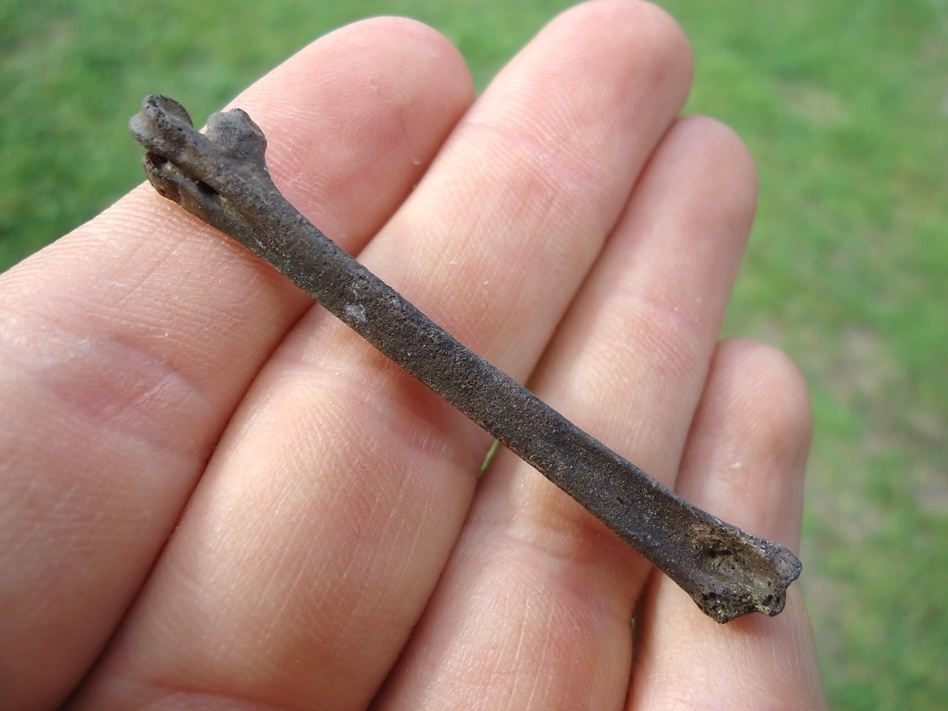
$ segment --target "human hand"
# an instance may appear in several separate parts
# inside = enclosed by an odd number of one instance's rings
[[[52,707],[73,693],[72,708],[363,708],[613,708],[648,708],[695,698],[711,708],[815,708],[823,704],[809,624],[794,587],[779,618],[746,617],[722,627],[706,618],[685,595],[533,469],[503,451],[478,479],[488,437],[239,247],[145,188],[1,278],[2,461],[0,465],[0,695],[12,709]],[[473,106],[470,78],[455,51],[433,31],[406,20],[378,19],[351,26],[317,41],[237,99],[269,136],[268,162],[277,185],[313,222],[470,347],[530,387],[565,415],[693,502],[753,533],[796,547],[810,422],[805,386],[781,354],[747,341],[717,343],[717,335],[754,210],[753,163],[731,131],[705,118],[676,119],[689,89],[691,66],[686,41],[668,17],[646,4],[606,0],[579,6],[555,21],[517,57]]]

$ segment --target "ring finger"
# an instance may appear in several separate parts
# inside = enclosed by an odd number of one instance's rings
[[[623,217],[552,343],[532,384],[538,395],[587,430],[671,487],[708,370],[719,328],[748,233],[756,199],[756,177],[747,152],[731,131],[708,119],[692,118],[679,121],[665,136],[636,187]],[[650,567],[579,506],[513,455],[503,452],[483,480],[460,541],[432,599],[379,703],[382,708],[421,708],[438,698],[453,707],[506,708],[617,708],[625,698],[632,660],[631,617]]]

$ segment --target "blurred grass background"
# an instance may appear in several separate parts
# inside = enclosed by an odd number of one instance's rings
[[[937,708],[948,698],[948,379],[948,0],[799,0],[793,3],[660,0],[690,34],[698,72],[689,111],[710,114],[730,124],[743,136],[757,158],[762,186],[759,217],[727,322],[728,333],[751,335],[781,346],[801,365],[812,387],[817,428],[809,472],[801,585],[813,616],[829,698],[834,709]],[[262,73],[316,37],[345,22],[374,14],[406,14],[444,31],[468,59],[480,88],[557,11],[573,4],[564,0],[348,0],[239,0],[231,2],[80,0],[0,1],[0,270],[89,218],[141,181],[140,150],[127,135],[125,124],[145,93],[166,92],[183,102],[200,122]]]

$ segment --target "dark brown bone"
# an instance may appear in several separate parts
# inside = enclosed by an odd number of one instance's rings
[[[145,98],[141,112],[131,119],[130,132],[148,151],[143,162],[147,176],[157,191],[208,223],[225,232],[264,259],[397,364],[431,388],[590,511],[686,591],[706,614],[721,623],[754,611],[774,616],[784,609],[787,586],[801,574],[801,562],[785,547],[750,535],[689,504],[556,412],[511,378],[468,349],[336,245],[291,206],[271,182],[265,163],[266,138],[245,112],[238,109],[210,116],[206,136],[195,130],[186,109],[169,98],[155,95]]]

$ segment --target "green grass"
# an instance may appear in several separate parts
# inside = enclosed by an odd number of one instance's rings
[[[835,709],[934,708],[948,696],[945,656],[948,645],[948,376],[948,199],[945,187],[948,155],[948,4],[943,0],[803,0],[793,3],[664,1],[689,33],[696,53],[697,79],[689,109],[718,117],[738,129],[758,158],[762,206],[729,318],[728,332],[754,335],[782,346],[801,365],[812,386],[817,428],[810,470],[804,544],[805,574],[801,582],[815,622],[828,694]],[[94,0],[29,3],[0,0],[0,249],[1,270],[98,212],[140,180],[139,149],[127,136],[125,122],[144,94],[159,90],[177,97],[199,117],[217,108],[245,85],[316,36],[351,19],[380,13],[409,14],[436,26],[451,38],[468,58],[480,87],[551,16],[570,2],[488,0],[294,1],[203,3],[168,0],[164,4]]]
[[[731,332],[752,333],[784,347],[804,369],[813,390],[817,427],[809,475],[804,551],[808,568],[802,581],[817,631],[825,679],[834,709],[935,708],[948,696],[948,676],[944,673],[948,636],[948,464],[945,447],[948,411],[945,401],[948,348],[948,201],[945,194],[948,134],[948,6],[917,2],[840,2],[834,1],[740,7],[737,2],[716,3],[706,12],[698,2],[668,3],[693,38],[698,63],[693,107],[721,118],[740,131],[759,161],[762,194],[759,218],[728,322]]]

